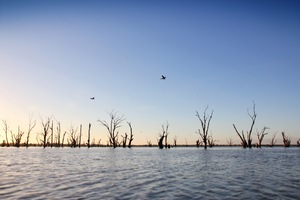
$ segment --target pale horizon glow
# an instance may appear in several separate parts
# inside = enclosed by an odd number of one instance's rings
[[[35,143],[37,134],[41,132],[41,120],[52,116],[62,124],[63,131],[68,131],[72,124],[75,128],[83,125],[83,141],[86,141],[88,123],[92,124],[91,138],[100,139],[102,144],[107,144],[107,131],[97,120],[109,120],[108,112],[115,111],[126,119],[119,131],[121,135],[130,130],[126,122],[131,122],[134,135],[133,145],[146,144],[147,140],[157,145],[158,134],[162,131],[161,126],[169,121],[169,143],[173,144],[173,137],[178,136],[178,144],[195,144],[200,135],[195,133],[200,126],[200,122],[195,115],[197,110],[201,114],[208,105],[208,112],[214,111],[210,130],[217,144],[227,144],[226,140],[232,137],[234,144],[240,144],[240,140],[234,130],[232,124],[236,125],[239,130],[248,131],[252,122],[247,113],[247,109],[252,109],[252,101],[256,104],[257,118],[253,133],[253,144],[257,141],[256,132],[261,130],[264,126],[271,127],[262,144],[268,144],[273,134],[277,131],[277,144],[282,144],[281,131],[292,138],[292,145],[299,139],[300,99],[299,87],[300,83],[300,25],[300,2],[291,0],[283,1],[270,0],[258,1],[221,1],[217,0],[209,1],[82,1],[30,0],[26,1],[12,0],[0,0],[0,119],[6,120],[13,133],[17,132],[19,126],[26,134],[30,114],[37,122],[29,142]],[[1,120],[0,139],[1,143],[5,138]],[[161,75],[165,75],[167,80],[160,80]]]

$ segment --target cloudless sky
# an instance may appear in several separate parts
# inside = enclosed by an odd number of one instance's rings
[[[251,122],[247,109],[251,111],[253,100],[256,106],[257,119],[254,129],[253,139],[256,143],[256,130],[260,130],[265,126],[271,127],[263,143],[269,143],[271,137],[276,131],[278,143],[282,143],[281,132],[285,131],[294,144],[300,137],[300,89],[300,1],[253,0],[249,1],[170,1],[90,1],[53,0],[33,1],[0,0],[0,118],[7,121],[11,130],[16,133],[19,125],[26,132],[31,113],[37,122],[30,141],[36,142],[36,134],[41,132],[41,120],[53,115],[63,126],[63,131],[68,131],[71,125],[76,128],[82,123],[85,142],[88,124],[92,123],[92,138],[101,139],[101,144],[106,144],[107,132],[97,120],[109,120],[108,112],[114,111],[126,118],[120,130],[120,134],[129,133],[128,121],[132,123],[134,138],[133,144],[146,144],[147,140],[157,143],[158,133],[162,131],[162,125],[169,121],[169,142],[173,144],[173,138],[177,135],[179,144],[194,144],[199,137],[195,132],[201,125],[195,114],[197,109],[200,114],[208,106],[208,113],[214,110],[210,128],[212,134],[219,144],[226,144],[226,139],[232,138],[236,144],[241,142],[233,128],[233,122],[241,132],[249,130]],[[0,139],[4,140],[4,133],[1,128]],[[159,80],[162,74],[166,76],[167,80]],[[90,100],[95,95],[95,101]]]

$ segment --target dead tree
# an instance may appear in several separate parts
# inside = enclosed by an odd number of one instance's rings
[[[52,119],[48,117],[45,121],[41,118],[42,128],[43,129],[41,134],[40,135],[42,136],[41,143],[43,144],[43,148],[45,148],[47,146],[47,142],[49,134],[51,120]]]
[[[275,141],[275,139],[277,132],[272,136],[270,144],[270,147],[273,147],[277,141],[276,139]]]
[[[269,133],[264,132],[268,129],[269,129],[269,128],[265,126],[261,131],[262,132],[259,132],[257,131],[258,142],[257,145],[258,148],[261,148],[263,138],[265,138],[263,137]]]
[[[236,132],[240,138],[242,143],[243,148],[248,148],[246,147],[251,148],[252,146],[252,140],[251,135],[256,118],[257,115],[255,109],[255,105],[253,102],[253,114],[250,114],[249,110],[248,109],[248,114],[252,121],[250,128],[250,129],[247,133],[247,138],[246,140],[243,130],[241,134],[239,132],[234,124],[233,125],[234,128]]]
[[[132,127],[130,122],[127,122],[128,126],[129,124],[130,131],[130,135],[128,139],[128,148],[131,148],[132,147],[133,135]]]
[[[166,122],[166,126],[162,125],[162,129],[164,134],[165,142],[165,148],[170,148],[170,145],[168,145],[167,139],[169,132],[168,133],[169,124],[170,123]]]
[[[287,136],[286,136],[284,132],[282,132],[283,142],[285,147],[290,147],[291,142],[291,138]]]
[[[57,122],[57,126],[56,130],[57,134],[56,139],[57,139],[56,143],[56,147],[58,147],[59,149],[60,145],[60,141],[61,131],[61,127],[60,122]]]
[[[12,142],[15,147],[20,147],[21,140],[23,135],[24,135],[24,132],[20,130],[20,128],[18,125],[18,131],[17,135],[14,135],[11,130]]]
[[[118,134],[117,129],[121,127],[121,124],[124,120],[123,116],[117,116],[117,114],[112,111],[113,112],[109,113],[110,119],[110,123],[109,123],[104,120],[98,120],[108,131],[108,135],[111,146],[112,144],[114,149],[115,148],[116,148],[118,144]]]
[[[126,132],[125,135],[126,136],[120,136],[123,138],[122,143],[123,148],[127,147],[126,146],[127,138],[128,136]]]
[[[160,137],[158,141],[158,145],[160,149],[163,149],[163,140],[165,136],[164,134],[166,133],[164,131],[163,134],[159,134],[159,138]]]
[[[8,125],[6,120],[2,120],[4,126],[3,129],[5,133],[6,139],[6,146],[9,147],[8,135],[8,131],[9,131]]]
[[[207,143],[208,142],[209,147],[212,147],[216,144],[214,143],[218,140],[214,140],[212,136],[212,133],[209,137],[208,135]]]
[[[197,140],[196,143],[197,148],[200,147],[200,140]]]
[[[77,129],[73,129],[75,128],[71,125],[70,129],[69,130],[69,139],[70,143],[69,141],[71,148],[75,147],[74,148],[76,147],[78,142],[77,143],[78,139],[77,134]]]
[[[147,143],[148,147],[152,147],[152,143],[151,140],[147,140]]]
[[[233,140],[234,139],[230,138],[226,140],[228,145],[231,146],[233,145]]]
[[[297,142],[297,146],[300,147],[300,139],[298,139]]]
[[[53,146],[53,141],[54,137],[53,133],[54,135],[53,124],[53,119],[51,125],[50,131],[51,129],[51,139],[50,146],[52,149]]]
[[[202,130],[198,129],[198,133],[200,136],[204,144],[204,149],[207,149],[208,137],[208,133],[211,119],[213,115],[213,110],[210,115],[207,115],[206,112],[208,108],[208,106],[207,106],[204,111],[203,118],[201,118],[198,112],[199,111],[196,111],[196,115],[200,121],[201,122],[201,126]]]
[[[29,146],[29,142],[30,134],[32,130],[35,126],[36,125],[36,121],[34,120],[32,123],[32,114],[29,119],[29,123],[27,135],[26,144],[26,148],[30,147]]]
[[[91,123],[89,123],[88,133],[88,137],[87,144],[88,148],[90,148],[90,133],[91,127]]]
[[[174,142],[174,147],[177,147],[177,142],[178,136],[175,135],[173,140]]]
[[[81,148],[81,144],[82,130],[82,123],[80,126],[79,138],[78,147]]]
[[[65,136],[67,132],[65,131],[63,135],[61,146],[64,147],[64,142]]]

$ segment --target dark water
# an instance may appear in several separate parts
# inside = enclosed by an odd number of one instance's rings
[[[119,148],[115,149],[107,148],[75,149],[65,148],[61,149],[51,148],[44,149],[31,147],[27,149],[23,148],[0,148],[0,199],[138,199],[300,199],[300,148],[285,148],[243,149],[239,147],[232,148],[218,147],[206,150],[194,148],[177,148],[160,150],[156,148],[144,148],[138,147],[130,149]]]

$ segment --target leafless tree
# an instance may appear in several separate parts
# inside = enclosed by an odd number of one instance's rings
[[[233,144],[233,140],[234,139],[231,138],[227,139],[227,144],[230,146],[234,145]]]
[[[204,149],[207,149],[208,137],[208,133],[211,119],[213,115],[213,110],[209,116],[206,112],[208,108],[208,106],[207,106],[204,111],[203,118],[201,118],[198,112],[199,111],[196,111],[196,115],[200,121],[201,122],[201,126],[202,130],[198,129],[198,132],[204,144]]]
[[[20,147],[21,140],[23,135],[24,135],[24,132],[20,130],[20,128],[18,125],[18,132],[15,136],[12,132],[11,130],[10,133],[11,131],[12,143],[15,147]]]
[[[61,127],[60,122],[57,122],[57,125],[56,130],[57,134],[56,139],[57,139],[56,146],[59,147],[60,147],[60,143],[61,131]]]
[[[212,147],[216,144],[214,143],[218,140],[214,140],[212,134],[210,136],[209,135],[207,140],[209,147]]]
[[[79,138],[78,147],[81,148],[81,144],[82,130],[82,123],[80,126]]]
[[[291,138],[287,136],[286,136],[284,132],[282,132],[283,142],[285,147],[290,147],[291,142]]]
[[[128,136],[126,132],[125,135],[126,136],[120,136],[123,138],[122,143],[123,148],[127,147],[126,146],[127,138]]]
[[[252,146],[252,141],[251,134],[253,129],[253,125],[254,126],[257,115],[256,111],[255,110],[255,105],[253,102],[253,114],[250,114],[249,110],[248,109],[248,114],[252,121],[250,128],[250,129],[247,133],[247,138],[246,140],[243,130],[241,134],[239,132],[234,124],[233,125],[234,128],[236,132],[240,138],[241,139],[243,148],[248,148],[246,147],[251,148]]]
[[[29,118],[29,124],[27,134],[26,144],[26,148],[30,147],[29,146],[29,142],[30,134],[32,130],[35,126],[36,125],[36,121],[34,120],[32,123],[32,116],[33,118],[32,114]]]
[[[65,131],[63,135],[61,146],[64,147],[64,142],[65,136],[67,132]]]
[[[117,113],[113,112],[109,113],[110,119],[110,123],[109,123],[104,120],[98,120],[108,131],[109,136],[108,134],[109,140],[111,145],[113,145],[113,148],[116,148],[118,144],[118,134],[117,129],[121,127],[121,124],[124,120],[123,116],[118,116]]]
[[[89,123],[88,133],[88,137],[87,144],[88,148],[90,148],[90,133],[91,127],[91,123]]]
[[[200,140],[197,140],[196,143],[197,148],[200,147]]]
[[[276,138],[277,131],[276,133],[275,131],[275,133],[272,137],[270,143],[270,147],[273,147],[277,141],[275,138]]]
[[[300,147],[300,139],[298,139],[297,142],[297,146]]]
[[[45,121],[41,118],[42,128],[43,129],[41,134],[42,138],[41,141],[43,145],[43,147],[44,149],[47,145],[47,141],[49,136],[49,132],[50,128],[51,118],[48,117]]]
[[[132,147],[133,135],[132,127],[131,122],[127,122],[128,126],[129,124],[130,131],[130,135],[128,139],[128,148],[131,148]]]
[[[69,130],[69,141],[71,148],[74,147],[74,148],[76,147],[78,142],[77,143],[78,138],[77,133],[77,129],[74,129],[73,125],[72,124]]]
[[[162,129],[164,134],[165,142],[165,148],[170,148],[169,144],[168,146],[167,138],[169,134],[168,130],[169,126],[169,124],[170,123],[166,122],[166,126],[162,125]]]
[[[257,134],[258,140],[257,147],[261,148],[263,138],[265,138],[263,137],[269,133],[264,132],[268,129],[269,129],[269,128],[265,126],[259,133],[257,130]]]
[[[174,142],[174,147],[177,147],[177,142],[178,136],[175,135],[173,140]]]
[[[152,147],[152,143],[151,140],[147,140],[147,143],[148,147]]]
[[[163,140],[165,136],[165,132],[162,133],[164,134],[161,134],[159,133],[158,145],[160,149],[163,149]]]
[[[6,120],[2,120],[4,126],[3,129],[5,133],[6,139],[6,146],[9,147],[8,135],[9,127],[8,129],[8,124]]]

